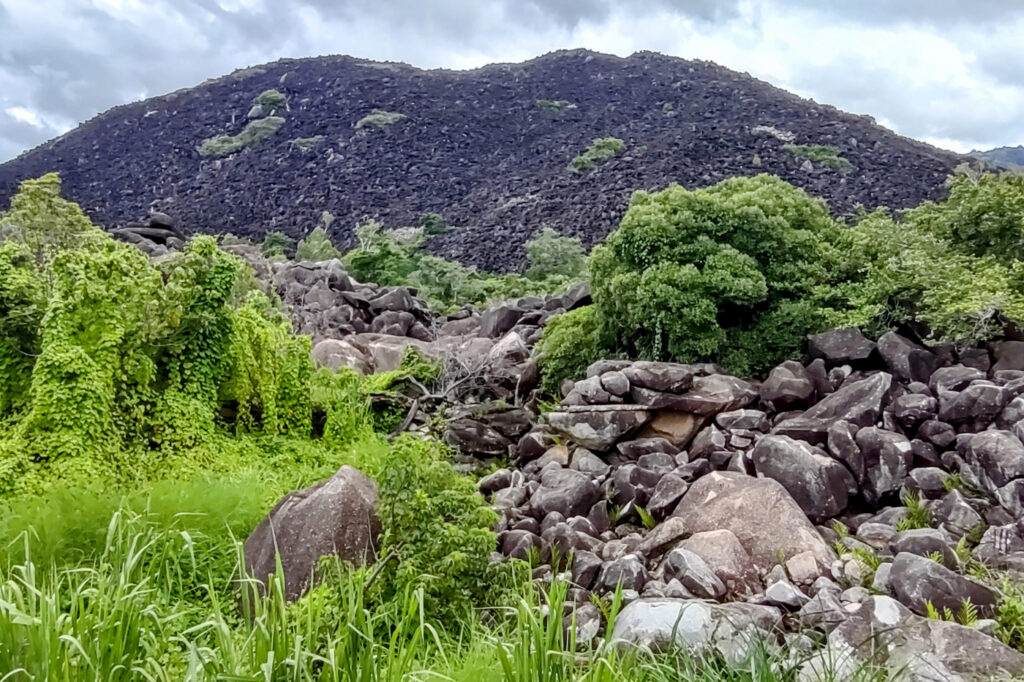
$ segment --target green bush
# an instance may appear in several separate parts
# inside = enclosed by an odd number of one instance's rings
[[[554,396],[560,395],[560,385],[566,379],[584,377],[587,366],[609,354],[606,346],[602,343],[599,313],[595,306],[586,306],[551,318],[545,327],[539,345],[541,376],[541,388],[546,394]]]
[[[298,242],[294,257],[298,260],[307,260],[317,262],[341,257],[341,253],[334,245],[327,234],[327,230],[322,219],[320,224],[311,231],[308,235]],[[333,217],[327,222],[327,226],[333,221]],[[324,212],[328,217],[331,214]]]
[[[254,99],[254,103],[260,105],[267,111],[271,113],[277,110],[283,109],[286,105],[287,99],[285,95],[276,89],[269,89],[264,91]]]
[[[355,128],[358,129],[368,128],[378,130],[383,130],[398,122],[407,118],[405,114],[378,109],[374,109],[371,113],[363,117],[356,123]]]
[[[579,239],[564,236],[549,227],[544,227],[525,244],[529,265],[525,273],[528,279],[541,280],[553,276],[579,280],[585,276],[586,262],[586,253]]]
[[[782,148],[797,158],[806,159],[844,174],[848,173],[853,170],[853,166],[848,160],[841,156],[838,149],[832,146],[815,144],[809,145],[785,144]]]
[[[261,250],[264,256],[269,258],[278,257],[285,257],[292,248],[295,243],[292,238],[280,231],[269,231],[265,236],[261,244]]]
[[[437,213],[429,212],[422,215],[419,220],[419,225],[422,229],[424,235],[431,236],[446,233],[451,229],[446,223],[443,217]]]
[[[203,141],[197,149],[198,153],[205,158],[220,158],[257,145],[272,136],[285,122],[284,118],[277,116],[270,116],[258,119],[249,122],[243,130],[236,135],[220,135]]]
[[[585,151],[570,162],[569,169],[576,174],[582,174],[591,170],[601,163],[623,152],[626,146],[622,139],[612,137],[594,139]]]
[[[673,358],[683,361],[725,360],[727,351],[734,370],[757,373],[799,350],[799,344],[780,349],[786,342],[765,343],[765,336],[779,333],[768,320],[787,320],[786,339],[798,339],[820,327],[820,316],[801,302],[811,298],[829,281],[829,245],[838,231],[824,203],[772,176],[762,175],[752,178],[732,178],[705,189],[690,191],[676,185],[657,193],[636,192],[618,230],[593,251],[589,263],[594,301],[608,348],[634,357]],[[726,341],[732,336],[747,336],[747,352],[737,353]]]
[[[883,210],[866,215],[854,227],[843,232],[839,247],[845,258],[837,262],[835,291],[846,301],[830,319],[836,323],[859,325],[875,333],[904,323],[916,326],[922,337],[968,345],[1001,335],[1009,324],[1024,324],[1024,261],[1018,260],[1019,248],[1014,245],[1024,213],[1024,185],[1013,178],[988,176],[976,187],[967,179],[955,179],[949,201],[937,204],[927,203],[903,213],[898,220]]]

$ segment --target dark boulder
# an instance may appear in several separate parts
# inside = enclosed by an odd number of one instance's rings
[[[346,465],[330,478],[305,489],[287,494],[261,522],[243,544],[247,571],[264,587],[276,568],[276,554],[280,556],[286,598],[292,602],[303,595],[310,586],[320,559],[326,556],[334,556],[357,565],[373,561],[381,526],[376,514],[377,486],[371,479],[357,469]]]

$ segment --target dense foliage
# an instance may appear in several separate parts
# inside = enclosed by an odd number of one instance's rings
[[[774,177],[733,178],[704,189],[688,190],[676,185],[657,193],[637,192],[618,230],[594,250],[588,262],[595,309],[547,327],[542,343],[545,388],[552,392],[566,376],[576,376],[594,357],[615,355],[685,361],[713,360],[740,374],[759,375],[782,360],[801,354],[806,335],[834,325],[851,324],[875,334],[902,326],[912,327],[921,338],[967,346],[999,336],[1010,326],[1024,325],[1024,175],[965,173],[950,178],[950,197],[942,203],[929,202],[895,217],[883,210],[859,216],[853,226],[835,222],[822,202]]]
[[[356,228],[358,246],[343,256],[346,267],[356,279],[381,285],[405,285],[415,287],[420,295],[434,310],[442,312],[467,304],[483,304],[490,301],[557,292],[585,277],[585,253],[579,240],[562,236],[550,229],[543,229],[525,244],[530,264],[525,275],[495,275],[480,272],[473,268],[429,254],[422,250],[429,229],[435,231],[444,223],[428,214],[422,228],[385,229],[380,223],[370,222]]]
[[[195,237],[182,252],[153,265],[134,247],[115,240],[88,222],[77,206],[61,199],[56,175],[27,182],[2,220],[0,327],[5,330],[0,379],[0,503],[15,507],[74,489],[75,495],[128,498],[160,481],[188,481],[213,476],[233,487],[239,479],[264,478],[254,491],[261,503],[247,507],[262,514],[285,492],[331,474],[343,461],[358,466],[380,482],[380,511],[384,524],[383,545],[397,554],[377,579],[379,603],[390,603],[421,587],[446,614],[465,613],[501,581],[486,559],[494,543],[493,516],[471,482],[462,479],[444,463],[446,445],[404,437],[390,445],[384,437],[404,415],[390,408],[372,409],[370,399],[401,390],[410,376],[429,385],[439,368],[410,351],[397,371],[364,378],[351,370],[313,372],[309,337],[295,335],[277,305],[251,284],[253,275],[242,261],[218,248],[212,237]],[[247,518],[246,534],[259,518]],[[313,420],[322,426],[318,439]]]

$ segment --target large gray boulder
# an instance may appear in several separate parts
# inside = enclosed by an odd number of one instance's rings
[[[748,553],[738,539],[732,532],[723,529],[696,533],[682,541],[678,546],[700,557],[712,570],[725,586],[729,594],[740,597],[754,595],[761,591],[762,585],[756,569]]]
[[[886,396],[892,387],[892,375],[881,372],[862,380],[847,384],[828,396],[800,415],[783,421],[773,429],[773,433],[785,435],[819,445],[827,443],[829,426],[836,421],[843,420],[859,427],[866,427],[874,424],[881,414]]]
[[[815,387],[806,369],[798,362],[790,360],[783,363],[772,370],[767,379],[760,385],[760,397],[763,402],[772,404],[776,411],[804,408],[815,394]]]
[[[830,365],[838,365],[861,362],[869,359],[876,348],[876,344],[868,339],[856,328],[841,328],[809,336],[808,341],[808,353],[814,358],[822,358]]]
[[[890,597],[874,596],[863,601],[850,617],[831,632],[826,648],[802,666],[797,679],[801,682],[819,682],[823,680],[859,680],[867,664],[885,668],[894,678],[911,682],[988,682],[992,680],[1021,679],[1024,674],[1024,655],[975,629],[950,622],[918,617]]]
[[[622,373],[632,386],[659,392],[674,393],[678,394],[686,391],[692,386],[695,373],[694,368],[689,365],[670,363],[642,361],[637,361],[622,369]]]
[[[913,461],[912,444],[904,435],[876,427],[867,427],[856,432],[855,441],[863,459],[866,475],[862,491],[869,502],[876,503],[888,496],[892,496],[899,492],[906,480]]]
[[[585,515],[600,497],[600,491],[590,477],[580,472],[569,469],[558,469],[545,472],[541,479],[541,485],[533,494],[530,501],[535,516],[540,520],[552,512],[559,512],[564,518]]]
[[[564,411],[550,412],[545,415],[548,424],[551,428],[590,450],[600,452],[609,450],[620,440],[637,430],[651,419],[651,412],[641,407],[628,405],[613,405],[609,406],[592,406],[577,408],[569,408]]]
[[[895,597],[908,608],[921,615],[927,615],[929,603],[940,611],[947,608],[957,614],[965,601],[970,600],[984,618],[991,615],[998,597],[994,591],[975,581],[962,576],[927,558],[904,552],[896,556],[890,572],[889,581]]]
[[[729,664],[742,664],[762,642],[767,642],[781,622],[781,613],[773,607],[741,603],[717,604],[696,600],[657,598],[636,600],[627,605],[617,616],[611,636],[612,642],[620,646],[629,645],[657,651],[681,648],[698,654],[718,652]]]
[[[850,472],[841,464],[810,444],[784,436],[768,435],[759,440],[750,454],[757,474],[778,481],[786,489],[808,517],[814,522],[819,523],[840,513],[847,506],[849,489],[856,485]]]
[[[682,519],[686,532],[690,534],[716,530],[729,530],[736,536],[755,564],[765,570],[804,552],[811,552],[821,569],[826,571],[837,557],[785,488],[774,479],[756,478],[733,472],[712,472],[693,483],[671,516]]]
[[[918,381],[927,383],[933,373],[941,363],[938,357],[929,350],[893,332],[888,332],[878,339],[878,350],[890,371],[897,377],[910,381]]]
[[[264,586],[276,569],[276,554],[280,555],[286,598],[292,602],[302,596],[311,585],[318,562],[322,557],[331,556],[359,565],[373,560],[381,525],[375,512],[377,489],[375,482],[358,470],[346,465],[330,478],[305,489],[287,494],[261,522],[243,544],[247,571]]]
[[[965,461],[979,482],[991,493],[1016,479],[1024,478],[1024,444],[1010,431],[989,430],[970,436],[967,444]]]

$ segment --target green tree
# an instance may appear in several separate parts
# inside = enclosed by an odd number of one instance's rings
[[[669,358],[685,361],[728,359],[735,371],[759,372],[799,350],[799,345],[763,344],[757,339],[767,331],[763,319],[780,319],[782,307],[792,310],[793,303],[814,298],[829,281],[830,247],[839,230],[823,202],[773,176],[761,175],[751,178],[732,178],[705,189],[690,191],[675,185],[657,193],[636,192],[618,230],[592,252],[589,264],[595,306],[599,313],[606,348],[638,357]],[[812,305],[802,307],[800,315],[783,315],[790,326],[785,337],[795,340],[823,325],[825,316]],[[747,353],[728,352],[727,339],[736,334],[752,335]]]
[[[294,239],[279,231],[270,231],[265,236],[261,244],[261,248],[263,255],[269,258],[287,256],[294,244]]]
[[[525,274],[527,278],[538,280],[553,276],[563,277],[577,280],[585,277],[586,261],[586,253],[579,239],[564,236],[546,225],[525,244],[529,265]]]
[[[316,262],[328,260],[335,258],[341,258],[341,254],[329,238],[328,231],[335,218],[329,212],[324,211],[316,227],[304,238],[297,244],[295,254],[296,260],[307,260]]]

